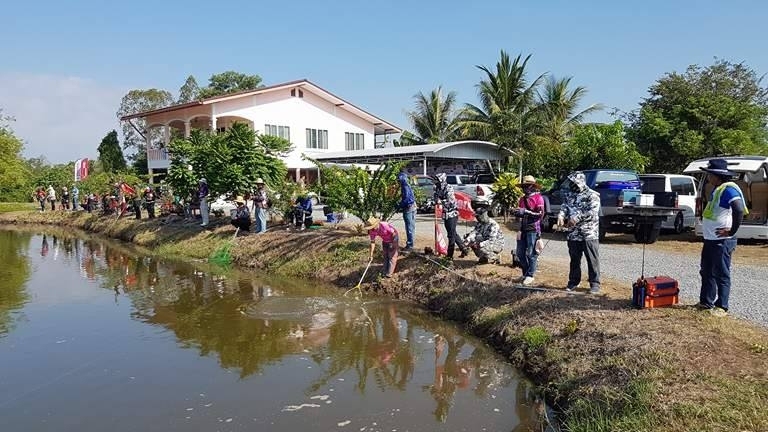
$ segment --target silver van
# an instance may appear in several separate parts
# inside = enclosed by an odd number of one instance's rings
[[[745,218],[737,234],[737,238],[768,240],[768,156],[732,156],[728,157],[718,157],[727,161],[729,169],[739,175],[734,181],[740,188],[744,196],[749,213]],[[696,231],[697,235],[702,236],[701,221],[701,211],[706,205],[712,193],[712,186],[707,184],[706,177],[707,173],[699,169],[706,166],[712,157],[691,162],[684,172],[699,177],[699,195],[697,213]]]

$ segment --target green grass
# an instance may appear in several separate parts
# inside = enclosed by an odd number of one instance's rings
[[[547,344],[551,339],[551,335],[544,327],[540,326],[534,326],[524,330],[521,336],[522,339],[528,347],[533,350],[540,348]]]
[[[652,383],[648,379],[634,378],[622,392],[618,393],[605,389],[586,398],[579,398],[572,402],[566,414],[565,430],[572,432],[600,432],[631,431],[640,432],[656,430],[654,422],[654,413],[650,410],[654,392]]]
[[[39,206],[33,203],[25,202],[27,203],[11,202],[2,202],[0,205],[0,213],[3,213],[17,211],[26,211],[39,209]]]

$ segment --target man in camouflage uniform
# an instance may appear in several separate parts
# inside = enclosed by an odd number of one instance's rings
[[[569,230],[567,240],[570,259],[570,268],[568,284],[565,290],[572,291],[578,287],[581,279],[581,259],[583,254],[586,258],[591,293],[596,294],[600,292],[599,239],[600,195],[586,185],[585,175],[578,170],[568,176],[567,186],[568,188],[558,216],[557,227],[566,226]]]
[[[474,252],[479,259],[478,264],[496,263],[500,263],[500,255],[504,246],[504,236],[497,222],[489,217],[486,208],[481,208],[476,211],[477,222],[473,231],[466,235],[464,241]]]
[[[434,199],[435,203],[440,203],[443,207],[443,215],[442,215],[447,233],[448,241],[447,255],[448,259],[452,259],[456,245],[461,251],[460,258],[464,258],[468,252],[457,232],[457,227],[459,214],[454,190],[452,186],[447,183],[447,175],[444,173],[437,173],[433,179],[434,183]]]

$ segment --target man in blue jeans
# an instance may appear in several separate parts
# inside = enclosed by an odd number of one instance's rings
[[[406,247],[402,250],[407,252],[412,251],[414,245],[415,227],[415,217],[417,208],[414,193],[408,181],[409,179],[407,172],[403,168],[398,176],[398,181],[400,185],[402,199],[401,197],[400,207],[403,212],[403,216],[407,238]]]
[[[702,251],[700,272],[702,281],[698,308],[709,311],[715,316],[723,316],[727,314],[729,297],[731,285],[730,273],[731,257],[737,243],[736,235],[745,214],[748,214],[743,194],[738,185],[730,181],[736,174],[728,169],[726,159],[714,159],[709,161],[708,167],[701,169],[707,173],[707,181],[714,187],[702,215],[702,224],[704,243]]]

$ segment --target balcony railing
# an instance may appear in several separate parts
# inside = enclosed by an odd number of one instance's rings
[[[160,149],[148,149],[147,152],[147,156],[148,160],[167,160],[169,159],[167,149],[162,148]]]

